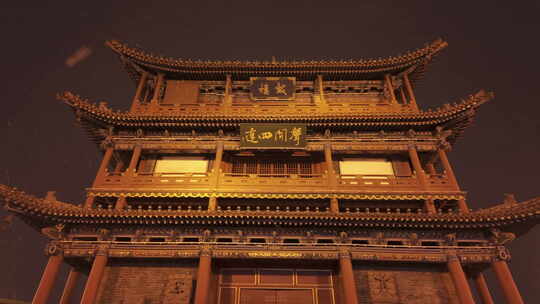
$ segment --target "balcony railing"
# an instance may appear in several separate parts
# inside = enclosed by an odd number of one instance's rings
[[[167,115],[178,115],[188,113],[211,113],[250,114],[309,114],[315,112],[344,113],[361,113],[415,111],[415,108],[407,104],[393,104],[386,102],[375,102],[371,101],[367,102],[357,101],[353,98],[348,101],[340,101],[328,102],[328,107],[323,107],[311,101],[282,104],[264,104],[258,103],[233,101],[231,106],[225,107],[221,102],[211,101],[207,101],[203,103],[191,104],[160,104],[157,106],[146,104],[137,105],[131,110],[135,113],[146,113],[144,114],[158,113]]]
[[[284,191],[280,188],[276,189],[273,187],[283,185],[298,187],[320,187],[326,184],[327,180],[327,176],[324,174],[247,174],[225,173],[221,173],[219,178],[218,187],[222,187],[225,188],[231,186],[268,186],[273,188],[278,191]]]
[[[397,177],[385,175],[339,175],[339,186],[349,188],[353,187],[356,188],[376,188],[395,189],[414,188],[419,185],[417,177]]]
[[[101,188],[132,187],[152,189],[157,188],[172,188],[202,186],[208,185],[210,181],[210,173],[136,173],[133,175],[112,173],[114,174],[108,174],[97,183],[96,187]]]
[[[328,173],[317,174],[252,174],[213,172],[204,173],[136,173],[132,174],[124,173],[109,173],[97,179],[94,188],[99,189],[122,189],[131,188],[152,190],[156,189],[171,190],[169,189],[189,191],[193,189],[198,190],[227,190],[244,191],[261,190],[269,193],[278,192],[293,192],[306,191],[323,193],[328,192],[345,191],[356,192],[364,190],[397,191],[423,191],[427,190],[446,191],[454,191],[458,189],[445,174],[432,174],[426,176],[426,184],[422,185],[416,176],[404,177],[399,177],[388,175],[336,175],[334,182]]]

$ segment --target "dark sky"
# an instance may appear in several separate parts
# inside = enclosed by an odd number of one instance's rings
[[[97,169],[99,151],[74,124],[73,114],[55,98],[55,93],[68,89],[95,101],[104,100],[117,109],[126,109],[135,89],[112,52],[102,45],[105,40],[114,38],[159,54],[187,58],[218,59],[305,59],[385,57],[420,47],[439,36],[448,41],[449,46],[431,67],[417,91],[418,102],[425,108],[456,101],[482,88],[496,92],[495,100],[480,107],[475,123],[456,144],[450,156],[462,188],[468,192],[469,205],[476,209],[502,202],[503,193],[515,193],[519,201],[540,195],[539,126],[540,96],[538,78],[540,45],[538,41],[540,1],[359,1],[349,2],[335,1],[214,1],[117,1],[113,3],[93,1],[42,1],[27,7],[6,7],[5,0],[0,9],[2,41],[1,55],[2,99],[0,114],[0,134],[2,141],[0,164],[0,183],[13,185],[39,196],[44,196],[47,190],[57,190],[59,200],[78,203],[84,200],[84,188],[89,186]],[[43,252],[45,238],[17,220],[9,232],[0,232],[0,296],[30,300],[46,261]],[[540,275],[540,227],[509,245],[514,258],[510,267],[526,303],[536,303],[540,298],[538,279]],[[65,60],[82,46],[90,47],[92,55],[71,68],[65,66]],[[488,283],[499,304],[502,298],[496,281],[489,274]],[[57,284],[60,291],[65,279],[64,275]]]

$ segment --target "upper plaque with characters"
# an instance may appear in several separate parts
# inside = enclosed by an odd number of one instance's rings
[[[293,100],[295,92],[295,77],[250,77],[250,92],[252,100]]]

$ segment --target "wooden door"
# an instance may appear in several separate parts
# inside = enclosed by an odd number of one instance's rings
[[[240,304],[249,304],[253,303],[262,304],[314,304],[314,298],[312,289],[257,289],[243,288],[240,292]]]

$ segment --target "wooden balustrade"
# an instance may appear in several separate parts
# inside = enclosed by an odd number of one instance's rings
[[[264,114],[273,113],[288,114],[286,113],[297,114],[319,112],[342,113],[389,112],[415,110],[413,106],[406,104],[375,103],[371,102],[364,103],[358,102],[351,102],[335,101],[330,103],[332,107],[323,108],[313,103],[295,103],[275,105],[267,104],[239,103],[233,103],[231,107],[225,109],[220,102],[213,101],[204,103],[192,104],[161,104],[151,107],[150,104],[134,104],[130,112],[139,113],[146,113],[144,114],[155,113],[177,115],[188,113],[205,113],[212,112],[216,113],[225,112],[235,114],[249,113],[250,114]]]
[[[445,174],[426,174],[427,188],[420,189],[420,183],[416,176],[406,177],[398,177],[386,175],[337,175],[333,176],[326,173],[320,174],[245,174],[216,172],[212,170],[207,173],[140,173],[130,174],[114,172],[104,174],[101,178],[97,179],[94,188],[99,189],[109,189],[131,187],[150,190],[155,189],[204,189],[212,187],[218,190],[252,190],[258,188],[267,192],[286,192],[317,188],[319,190],[323,189],[329,191],[345,190],[358,191],[359,189],[393,191],[454,190],[454,186]],[[286,186],[285,188],[278,186]]]
[[[413,177],[399,177],[379,175],[340,175],[339,180],[339,184],[342,186],[348,185],[346,186],[367,187],[371,188],[380,187],[384,187],[385,189],[398,187],[401,188],[407,188],[416,187],[418,184],[418,180]]]

